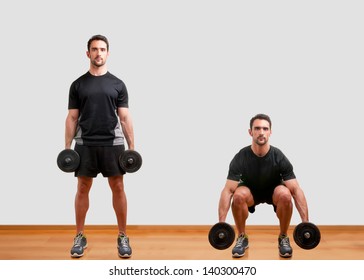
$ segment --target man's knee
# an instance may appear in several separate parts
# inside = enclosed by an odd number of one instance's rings
[[[87,193],[89,192],[92,185],[92,178],[84,177],[78,177],[78,192],[81,193]]]
[[[251,193],[248,188],[244,187],[240,187],[234,192],[233,197],[233,202],[236,204],[248,203],[251,199],[252,201],[252,197]]]
[[[114,177],[109,177],[109,184],[113,192],[123,192],[124,190],[123,176],[116,176]]]
[[[274,193],[273,201],[274,201],[277,206],[277,204],[286,205],[291,205],[292,203],[292,196],[290,190],[284,186],[280,186],[278,187],[277,187]]]

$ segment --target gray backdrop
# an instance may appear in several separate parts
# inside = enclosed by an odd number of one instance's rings
[[[64,146],[64,125],[67,112],[68,92],[71,82],[87,71],[86,42],[93,35],[99,33],[106,35],[110,41],[109,71],[125,81],[130,95],[130,106],[135,128],[136,149],[143,155],[144,163],[140,172],[125,176],[128,205],[128,224],[142,225],[167,224],[212,224],[217,222],[217,208],[220,192],[225,182],[230,160],[241,147],[251,144],[248,128],[249,119],[256,113],[269,113],[273,122],[271,144],[281,148],[294,165],[296,174],[308,200],[311,221],[324,225],[362,225],[364,221],[362,199],[364,193],[362,180],[363,136],[361,99],[364,69],[363,5],[362,1],[161,1],[70,1],[20,0],[1,4],[1,109],[1,141],[0,224],[74,224],[74,200],[76,181],[72,174],[61,173],[56,164],[56,157]],[[90,196],[91,204],[86,224],[116,224],[111,202],[111,193],[106,180],[99,175],[95,180]],[[278,224],[271,206],[263,205],[248,219],[248,224]],[[299,223],[299,216],[295,209],[292,224]],[[233,222],[230,212],[228,222]]]

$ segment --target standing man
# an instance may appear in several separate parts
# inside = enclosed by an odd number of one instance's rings
[[[71,257],[82,257],[87,246],[87,241],[84,231],[86,214],[89,208],[89,194],[94,178],[100,173],[107,178],[112,192],[112,201],[116,216],[119,232],[117,239],[118,255],[123,258],[129,258],[132,252],[126,232],[127,208],[127,200],[124,190],[123,177],[125,173],[119,166],[118,160],[119,156],[125,149],[125,138],[129,149],[134,150],[134,139],[132,119],[128,107],[128,93],[124,82],[115,76],[108,72],[106,63],[109,55],[109,43],[106,37],[101,35],[95,35],[88,40],[86,54],[90,61],[90,66],[88,72],[81,76],[71,84],[69,94],[68,114],[65,125],[65,148],[70,150],[73,139],[75,140],[75,150],[79,153],[81,160],[79,167],[75,172],[78,181],[75,202],[76,234],[71,252]]]
[[[249,213],[254,213],[256,204],[264,203],[271,204],[279,220],[280,230],[278,240],[279,256],[288,258],[292,256],[292,250],[287,233],[292,215],[293,209],[292,197],[303,223],[309,221],[308,208],[304,193],[300,187],[293,171],[293,166],[285,156],[278,148],[274,147],[269,144],[269,139],[271,135],[271,121],[270,117],[264,114],[258,114],[251,119],[249,133],[252,138],[252,144],[240,150],[231,161],[226,183],[221,193],[219,204],[219,221],[224,222],[230,207],[231,202],[232,212],[238,233],[238,236],[236,244],[232,251],[233,257],[241,257],[245,255],[245,250],[249,247],[248,236],[245,229],[247,220]]]

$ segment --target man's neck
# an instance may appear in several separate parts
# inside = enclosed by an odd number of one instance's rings
[[[96,66],[91,65],[89,71],[91,75],[96,76],[101,76],[107,73],[107,71],[108,71],[106,66],[98,67],[94,67]]]
[[[269,152],[270,148],[270,144],[269,143],[265,143],[267,144],[260,146],[262,145],[258,145],[254,143],[251,146],[251,148],[254,154],[259,157],[263,157]]]

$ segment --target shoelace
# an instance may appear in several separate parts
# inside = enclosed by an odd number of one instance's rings
[[[119,236],[119,237],[121,241],[120,242],[121,246],[126,247],[130,246],[128,244],[128,238],[125,236]]]
[[[75,238],[74,242],[74,246],[78,246],[81,247],[81,244],[83,236],[82,234],[78,234]]]
[[[286,247],[290,246],[288,237],[283,237],[285,238],[282,238],[280,243],[281,243],[282,246]]]
[[[244,235],[240,235],[238,238],[236,246],[238,246],[242,247],[243,245],[243,244],[245,237]]]

